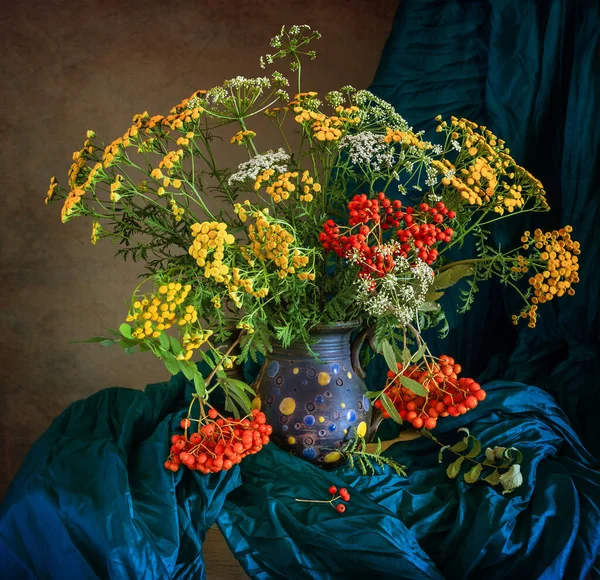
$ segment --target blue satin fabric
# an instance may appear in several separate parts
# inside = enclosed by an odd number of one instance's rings
[[[148,386],[145,393],[127,389],[107,389],[68,408],[33,447],[12,484],[0,511],[0,568],[4,578],[204,578],[202,543],[208,527],[216,520],[235,555],[252,578],[318,579],[357,578],[368,574],[381,578],[585,578],[600,547],[600,473],[552,397],[539,389],[521,384],[501,382],[489,383],[486,402],[457,420],[441,422],[436,434],[445,441],[454,442],[458,426],[467,426],[487,445],[515,445],[524,453],[524,485],[507,497],[484,483],[469,486],[459,479],[451,482],[437,461],[438,446],[425,439],[395,444],[386,452],[407,466],[409,476],[404,480],[386,469],[374,476],[362,476],[344,466],[328,473],[292,456],[271,444],[227,473],[208,476],[183,471],[173,474],[161,467],[169,447],[168,439],[183,415],[193,388],[179,375],[167,383]],[[347,511],[341,515],[326,505],[298,503],[295,498],[326,499],[329,484],[347,487],[352,495]]]

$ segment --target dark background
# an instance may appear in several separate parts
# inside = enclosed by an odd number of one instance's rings
[[[111,385],[137,388],[169,378],[161,363],[149,354],[128,357],[120,349],[68,343],[103,333],[105,328],[118,326],[126,314],[125,302],[135,285],[141,267],[113,258],[115,248],[105,239],[96,246],[90,244],[91,221],[83,219],[61,224],[59,204],[44,206],[49,177],[54,175],[64,184],[73,151],[80,149],[89,128],[109,142],[127,129],[134,113],[163,114],[198,88],[209,88],[232,76],[263,76],[257,58],[269,51],[268,42],[283,24],[309,24],[324,35],[314,45],[319,57],[307,68],[304,88],[322,93],[349,84],[365,89],[371,82],[397,6],[397,0],[302,0],[271,2],[263,0],[99,1],[46,0],[4,2],[0,16],[0,97],[3,119],[0,174],[2,208],[0,228],[1,268],[1,377],[0,420],[3,455],[0,470],[0,499],[31,445],[68,404]]]

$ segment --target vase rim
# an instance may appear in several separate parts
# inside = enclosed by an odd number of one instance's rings
[[[317,325],[310,330],[310,334],[321,334],[332,333],[340,331],[348,331],[353,330],[361,326],[361,321],[346,321],[344,322],[337,322],[329,325],[325,324],[321,324]]]

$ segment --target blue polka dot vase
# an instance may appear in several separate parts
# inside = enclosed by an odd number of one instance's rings
[[[294,344],[285,349],[279,344],[273,343],[273,352],[267,356],[258,376],[256,384],[261,411],[265,413],[268,422],[273,428],[272,441],[289,452],[322,467],[335,466],[343,461],[339,449],[357,433],[365,436],[369,430],[371,413],[370,401],[365,396],[367,389],[365,383],[352,366],[351,347],[350,341],[352,332],[358,325],[354,323],[340,323],[332,326],[317,326],[312,333],[317,342],[310,346],[318,358],[314,357],[304,344]]]

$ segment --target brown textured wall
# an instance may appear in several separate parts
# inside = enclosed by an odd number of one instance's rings
[[[257,57],[267,51],[267,42],[282,24],[308,23],[324,35],[315,45],[319,56],[306,73],[306,87],[322,92],[347,84],[365,88],[371,81],[396,8],[397,0],[297,0],[273,2],[264,0],[191,0],[174,2],[110,0],[5,2],[0,17],[0,69],[3,124],[0,179],[2,200],[0,243],[2,259],[1,427],[3,459],[0,463],[0,498],[30,446],[68,404],[111,385],[143,388],[146,383],[167,379],[166,371],[150,354],[128,357],[119,349],[67,343],[71,340],[103,333],[104,328],[118,326],[124,315],[124,303],[136,282],[139,267],[113,259],[114,247],[105,240],[94,247],[89,243],[90,223],[84,219],[61,224],[59,204],[46,207],[43,202],[51,174],[64,182],[72,151],[80,148],[89,127],[108,140],[123,134],[135,112],[166,113],[169,108],[198,88],[206,88],[237,75],[260,76]]]

